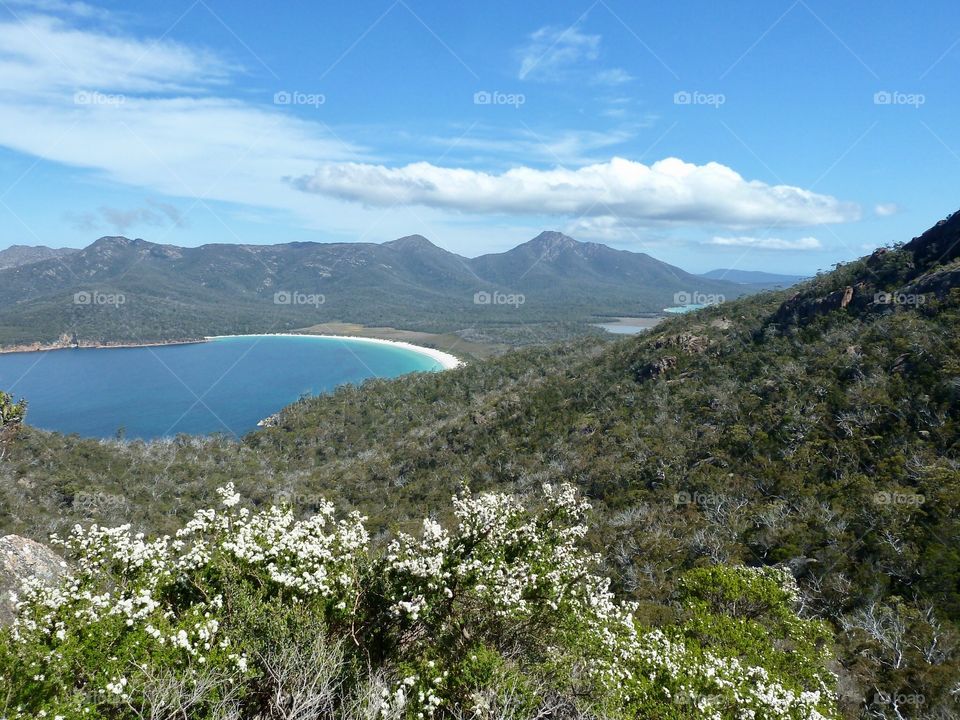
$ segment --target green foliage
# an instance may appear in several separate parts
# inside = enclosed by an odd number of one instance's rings
[[[16,403],[11,395],[0,391],[0,430],[16,425],[20,424],[25,417],[27,405],[26,401],[22,399]]]
[[[690,641],[710,614],[699,610],[667,634],[638,625],[632,603],[616,603],[605,580],[590,571],[595,559],[577,547],[587,528],[579,523],[588,507],[567,487],[545,489],[543,508],[532,512],[507,495],[462,496],[454,501],[457,526],[452,532],[427,519],[419,536],[402,535],[383,553],[370,553],[361,516],[338,519],[326,503],[313,518],[297,522],[289,511],[274,507],[258,514],[241,507],[232,487],[222,489],[223,508],[199,511],[175,536],[148,540],[124,527],[77,529],[64,542],[75,572],[55,588],[29,581],[13,627],[0,634],[0,673],[5,679],[3,718],[105,718],[188,717],[195,719],[321,717],[409,718],[470,716],[480,718],[562,716],[621,718],[709,715],[718,718],[787,718],[819,720],[835,715],[826,653],[793,646],[799,663],[812,669],[808,677],[755,662],[771,659],[760,653],[745,657],[739,646]],[[740,570],[717,569],[711,577],[732,604],[743,586],[750,606],[758,595],[775,599],[768,610],[793,628],[789,640],[805,625],[772,586],[781,578],[763,571],[751,580]]]
[[[18,402],[14,401],[13,397],[0,390],[0,460],[5,457],[7,450],[6,445],[10,443],[20,427],[25,417],[28,403],[22,399]]]
[[[716,566],[690,571],[680,579],[678,593],[686,621],[678,633],[689,643],[696,643],[702,648],[723,657],[766,668],[776,673],[788,687],[798,689],[819,683],[829,687],[833,680],[823,667],[833,640],[831,630],[823,622],[801,619],[794,613],[800,594],[792,574],[780,568],[753,569],[742,567],[733,568]]]

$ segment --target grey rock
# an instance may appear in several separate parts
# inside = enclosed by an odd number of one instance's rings
[[[64,560],[49,548],[35,541],[16,535],[8,535],[0,538],[0,624],[8,624],[13,620],[15,612],[10,593],[19,594],[24,580],[29,577],[37,577],[46,583],[53,584],[61,578],[66,570],[67,566]]]

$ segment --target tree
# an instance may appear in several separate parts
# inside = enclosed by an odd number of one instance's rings
[[[0,390],[0,461],[4,458],[8,445],[19,429],[27,410],[27,402],[22,399],[18,402],[14,402],[14,397]]]

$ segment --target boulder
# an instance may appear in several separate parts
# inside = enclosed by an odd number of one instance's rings
[[[20,594],[22,583],[26,578],[34,576],[49,584],[55,583],[66,572],[66,563],[62,558],[47,547],[30,539],[15,535],[0,536],[0,624],[9,624],[14,618],[14,604],[11,598],[11,593]]]

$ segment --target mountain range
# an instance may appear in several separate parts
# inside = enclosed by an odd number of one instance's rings
[[[434,332],[567,321],[585,324],[596,317],[656,313],[675,302],[675,295],[702,293],[730,299],[757,290],[761,285],[694,275],[645,254],[613,249],[602,244],[579,242],[559,232],[546,232],[506,252],[467,258],[444,250],[417,234],[381,244],[300,242],[272,245],[212,244],[188,248],[117,236],[102,237],[81,251],[67,252],[36,248],[5,251],[9,267],[0,270],[0,346],[52,341],[63,337],[82,342],[150,342],[227,333],[280,331],[338,321]]]

